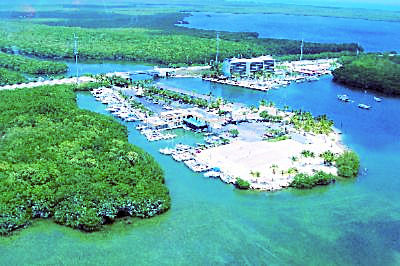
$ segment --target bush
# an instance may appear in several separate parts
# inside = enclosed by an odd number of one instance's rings
[[[355,152],[351,151],[346,151],[346,152],[339,156],[336,160],[336,165],[338,169],[338,175],[342,177],[349,178],[356,177],[358,174],[360,166],[360,161],[358,156]]]
[[[304,189],[302,188],[311,188],[315,186],[322,185],[326,185],[330,183],[335,180],[335,176],[331,174],[326,173],[322,171],[320,171],[315,174],[311,176],[307,174],[303,173],[300,173],[295,176],[294,179],[290,185],[292,187]]]
[[[233,129],[229,131],[229,133],[231,136],[232,137],[238,137],[239,133],[240,132],[236,129]]]
[[[237,188],[244,190],[246,190],[250,188],[250,184],[249,182],[244,180],[240,178],[238,178],[237,177],[236,182],[235,184]]]

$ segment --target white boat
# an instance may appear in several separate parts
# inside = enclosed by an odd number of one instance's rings
[[[368,110],[372,107],[364,104],[358,104],[358,106],[359,108]]]
[[[134,122],[138,119],[132,116],[125,119],[126,122]]]
[[[382,98],[376,97],[374,97],[374,100],[377,102],[381,102],[382,100]]]
[[[177,161],[180,162],[182,161],[182,158],[180,154],[178,153],[172,153],[172,158]]]
[[[165,148],[163,149],[159,149],[159,152],[162,154],[167,155],[171,155],[173,153],[174,149],[169,148]]]
[[[219,172],[213,171],[209,171],[205,173],[204,174],[205,177],[210,177],[214,178],[219,177],[221,173]]]
[[[345,94],[341,95],[337,95],[337,98],[341,101],[345,102],[349,102],[350,101],[349,97]]]

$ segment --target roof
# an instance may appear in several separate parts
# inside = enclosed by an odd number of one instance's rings
[[[203,121],[197,120],[193,118],[186,118],[188,119],[184,119],[184,121],[195,126],[199,128],[201,127],[205,127],[207,126],[205,122]]]
[[[231,59],[230,63],[236,63],[253,62],[261,62],[269,60],[273,60],[275,59],[271,56],[261,56],[259,57],[247,59],[245,58],[240,59],[234,58]]]

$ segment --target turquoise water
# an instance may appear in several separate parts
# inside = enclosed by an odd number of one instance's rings
[[[166,84],[202,92],[212,91],[213,95],[221,95],[232,100],[255,104],[261,99],[273,100],[279,104],[312,111],[314,114],[327,113],[344,132],[344,142],[360,154],[363,168],[368,168],[368,173],[355,180],[341,181],[329,186],[308,190],[286,190],[274,193],[241,191],[214,179],[208,179],[199,174],[190,172],[184,165],[158,153],[158,149],[178,141],[194,143],[199,141],[199,136],[193,133],[174,140],[150,143],[134,129],[135,125],[128,124],[129,140],[147,151],[157,159],[165,171],[166,181],[172,195],[172,209],[165,214],[148,220],[133,219],[121,221],[97,233],[87,234],[54,224],[50,221],[41,221],[9,238],[0,239],[0,264],[9,265],[34,264],[89,264],[93,265],[156,264],[197,265],[201,264],[304,265],[400,265],[400,211],[399,192],[400,104],[400,99],[385,97],[381,104],[372,102],[373,95],[351,90],[332,83],[328,77],[318,82],[298,84],[266,93],[228,86],[216,85],[196,79],[177,79],[161,80]],[[95,101],[90,94],[80,93],[77,97],[79,107],[106,114],[104,105]],[[336,101],[337,93],[346,93],[356,102],[347,104]],[[374,105],[370,112],[356,108],[358,102]]]
[[[200,29],[239,32],[258,32],[260,37],[267,38],[274,38],[299,40],[303,39],[308,42],[335,43],[358,43],[368,51],[400,51],[400,22],[394,22],[374,21],[358,19],[350,19],[330,17],[308,16],[302,16],[278,14],[239,14],[217,13],[209,13],[197,12],[184,19],[190,24],[183,24],[178,26]]]

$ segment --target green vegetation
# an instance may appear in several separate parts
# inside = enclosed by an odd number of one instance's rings
[[[0,67],[3,67],[15,71],[30,74],[39,75],[43,74],[50,75],[58,74],[67,72],[68,66],[64,63],[45,61],[26,57],[18,55],[13,55],[2,53],[0,51]]]
[[[292,174],[297,174],[298,173],[298,169],[294,167],[292,167],[287,170],[287,174],[291,175]]]
[[[242,13],[249,14],[256,13],[283,14],[307,16],[315,16],[353,18],[372,20],[400,21],[400,15],[398,11],[380,10],[357,8],[346,8],[322,6],[294,4],[271,3],[267,3],[260,1],[237,1],[201,2],[193,0],[186,1],[174,0],[166,2],[159,0],[155,0],[151,1],[151,5],[143,5],[143,1],[137,0],[133,0],[128,3],[102,2],[102,4],[83,4],[78,2],[77,4],[59,5],[54,4],[50,5],[35,5],[36,11],[34,16],[28,11],[23,12],[18,7],[18,5],[6,6],[6,12],[0,15],[7,18],[15,18],[19,16],[24,16],[33,17],[35,21],[63,21],[67,24],[72,24],[79,18],[85,19],[93,25],[96,21],[101,23],[101,19],[93,20],[92,16],[104,14],[98,12],[106,9],[108,11],[103,19],[107,21],[112,17],[116,17],[116,15],[130,15],[113,18],[121,23],[119,24],[129,26],[141,23],[139,18],[143,17],[143,15],[166,14],[184,11],[201,12],[209,12],[234,13]],[[77,13],[74,17],[70,13],[59,11],[64,8],[68,11],[73,11]],[[151,20],[146,20],[147,23],[155,23]],[[5,7],[0,5],[0,9]],[[9,11],[14,9],[14,13]]]
[[[287,135],[282,135],[284,136],[280,136],[269,138],[266,140],[269,142],[277,142],[285,140],[292,138],[291,137]]]
[[[150,97],[154,98],[152,97],[158,96],[163,100],[168,100],[179,101],[183,103],[188,104],[195,105],[202,108],[206,108],[217,109],[223,101],[220,99],[218,99],[209,103],[206,99],[199,98],[180,93],[165,89],[161,89],[155,86],[146,86],[145,89],[144,95]]]
[[[105,74],[101,74],[96,76],[97,80],[105,84],[106,84],[106,86],[110,87],[114,86],[126,88],[130,86],[132,83],[131,81],[116,75],[109,76],[103,75]]]
[[[301,153],[302,156],[306,158],[315,158],[315,153],[311,151],[307,150],[303,150]]]
[[[400,61],[398,56],[394,56],[370,54],[351,57],[343,57],[341,60],[342,66],[333,72],[334,81],[354,87],[365,89],[370,89],[389,94],[400,94]]]
[[[282,118],[284,117],[280,116],[271,115],[267,112],[269,111],[261,111],[263,112],[259,112],[261,113],[259,114],[261,118],[262,118],[266,121],[273,122],[280,122],[284,119]]]
[[[292,187],[303,189],[306,189],[311,188],[315,186],[322,185],[327,185],[331,183],[331,182],[335,180],[335,176],[331,174],[326,173],[322,171],[320,171],[310,176],[310,175],[302,173],[297,174],[294,178],[294,179],[290,185]]]
[[[355,152],[351,151],[347,151],[340,156],[335,160],[338,171],[338,176],[348,178],[352,178],[357,176],[359,171],[360,165],[360,161],[358,156]]]
[[[98,82],[88,82],[82,83],[76,86],[75,86],[74,90],[77,91],[93,91],[91,90],[96,89],[105,86],[109,86],[109,84],[107,83],[96,81]]]
[[[125,216],[150,217],[167,210],[170,206],[170,199],[168,191],[164,184],[163,171],[149,154],[127,142],[127,129],[111,118],[83,110],[78,109],[75,102],[74,85],[42,86],[33,90],[27,89],[0,92],[0,173],[0,234],[8,234],[13,230],[27,226],[33,219],[53,217],[54,221],[60,224],[87,231],[99,230],[103,224],[112,223],[116,218]]]
[[[310,112],[308,112],[296,111],[294,116],[291,119],[291,123],[293,123],[296,129],[301,129],[307,132],[312,132],[316,134],[328,134],[332,132],[333,121],[328,119],[325,115],[319,116],[315,118],[314,118]]]
[[[144,113],[145,113],[150,116],[154,114],[154,112],[149,109],[139,102],[135,100],[132,98],[130,99],[129,100],[129,104],[133,107],[131,108],[137,109]]]
[[[324,164],[330,166],[335,162],[337,157],[333,152],[329,151],[325,151],[325,152],[319,155],[320,157],[324,159]]]
[[[237,177],[236,182],[235,184],[237,188],[241,189],[246,190],[250,188],[250,184],[249,182],[244,180],[240,178],[238,178]]]
[[[24,83],[28,81],[23,75],[17,72],[9,70],[4,68],[0,68],[0,86],[9,85],[13,84]]]
[[[0,47],[2,51],[10,52],[18,49],[20,53],[47,58],[73,58],[73,34],[76,33],[79,38],[79,53],[80,59],[102,59],[136,61],[146,61],[168,65],[181,64],[204,64],[215,58],[216,51],[215,38],[215,32],[189,29],[174,26],[162,27],[151,26],[147,28],[138,27],[134,28],[120,28],[114,29],[106,28],[98,29],[71,27],[57,27],[24,22],[0,22]],[[240,33],[221,33],[220,50],[220,58],[229,58],[239,54],[245,57],[259,56],[266,53],[275,55],[298,54],[300,41],[273,39],[258,39],[257,35]],[[305,53],[315,54],[326,52],[355,51],[362,48],[355,44],[327,44],[305,43]],[[161,25],[165,23],[160,20]]]
[[[231,129],[229,132],[229,135],[230,133],[231,137],[235,137],[234,138],[239,136],[239,131],[236,129]]]

